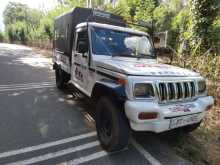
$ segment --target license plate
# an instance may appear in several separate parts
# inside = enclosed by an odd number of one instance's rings
[[[187,125],[188,125],[199,122],[200,120],[200,114],[196,114],[192,115],[184,116],[173,118],[170,120],[170,129],[172,129],[180,127]]]

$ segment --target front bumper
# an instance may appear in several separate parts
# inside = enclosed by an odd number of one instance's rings
[[[170,130],[170,122],[171,118],[193,114],[199,114],[199,121],[200,121],[204,118],[207,107],[208,107],[214,104],[214,100],[212,96],[208,96],[204,97],[200,97],[195,100],[190,102],[185,102],[169,104],[159,104],[155,101],[131,100],[127,100],[125,103],[125,111],[126,115],[129,119],[131,128],[136,131],[146,131],[157,132],[157,133],[165,131]],[[138,116],[140,112],[156,112],[158,113],[158,117],[156,119],[142,120],[139,119]]]

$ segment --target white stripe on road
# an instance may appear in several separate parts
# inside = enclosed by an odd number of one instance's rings
[[[55,85],[55,83],[52,83],[48,84],[39,84],[27,85],[13,86],[7,86],[1,87],[0,85],[0,91],[2,89],[6,89],[19,88],[33,87],[38,86],[46,86]]]
[[[99,152],[93,153],[93,154],[82,157],[75,159],[65,162],[58,164],[59,165],[77,165],[91,161],[97,159],[101,158],[105,156],[110,155],[105,151],[101,151]],[[157,160],[148,152],[138,143],[132,138],[131,141],[132,145],[137,149],[139,153],[143,155],[148,162],[152,165],[163,165]]]
[[[44,85],[53,84],[56,82],[40,82],[36,83],[24,83],[20,84],[22,83],[18,84],[4,84],[0,85],[0,88],[10,87],[14,87],[17,86],[15,87],[20,86],[26,86],[39,85]]]
[[[29,88],[33,87],[46,86],[52,86],[53,85],[54,87],[55,83],[51,84],[53,83],[49,84],[45,84],[33,85],[19,86],[12,86],[0,87],[0,90],[8,89],[12,89],[23,88]]]
[[[9,152],[0,153],[0,158],[2,158],[16,155],[25,153],[34,151],[47,148],[50,147],[59,145],[75,141],[86,138],[91,137],[96,135],[96,132],[92,132],[88,133],[72,137],[64,139],[63,139],[56,141],[46,143],[34,146],[32,146],[16,150],[8,151]]]
[[[79,146],[73,147],[59,151],[53,153],[49,153],[44,155],[39,156],[28,159],[15,162],[7,164],[8,165],[27,165],[35,163],[44,161],[54,158],[69,154],[79,151],[94,147],[99,145],[100,143],[97,141],[93,141],[95,142],[92,142],[85,144]]]
[[[4,89],[0,89],[0,92],[13,91],[25,90],[34,89],[49,88],[55,87],[55,85],[39,85],[41,86],[37,86],[25,87],[11,88],[7,89],[8,88]]]
[[[1,85],[0,86],[0,92],[13,91],[24,90],[35,89],[46,88],[50,88],[55,86],[55,83],[53,82],[42,82],[38,83],[31,83],[17,84]]]
[[[148,152],[137,142],[132,138],[131,141],[132,145],[146,158],[149,162],[150,163],[152,164],[150,165],[161,165],[161,163],[156,159]]]
[[[58,165],[77,165],[88,162],[93,160],[98,159],[102,157],[106,156],[109,154],[105,151],[101,151],[99,152],[93,153],[93,154],[78,158],[67,162],[61,163]]]

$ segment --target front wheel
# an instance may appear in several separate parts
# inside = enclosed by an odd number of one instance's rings
[[[127,146],[129,139],[130,131],[128,119],[126,117],[123,110],[119,108],[116,105],[111,99],[104,97],[102,97],[98,102],[97,106],[96,117],[96,127],[99,139],[102,147],[109,152],[117,151],[121,150]]]
[[[190,125],[185,126],[181,128],[181,131],[185,133],[189,133],[194,131],[195,130],[200,126],[201,122],[197,123]]]

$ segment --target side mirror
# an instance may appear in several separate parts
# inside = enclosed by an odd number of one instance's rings
[[[78,52],[83,54],[83,57],[86,53],[87,55],[88,49],[88,44],[84,41],[79,41],[78,48]]]
[[[162,49],[167,48],[168,33],[168,31],[164,31],[166,32],[161,32],[155,33],[153,39],[154,45],[156,49]]]

